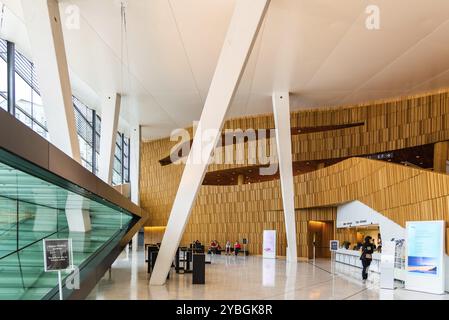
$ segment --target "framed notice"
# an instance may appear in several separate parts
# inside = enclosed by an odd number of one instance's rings
[[[73,262],[72,243],[71,239],[43,239],[44,258],[44,262],[45,272],[59,271],[69,269],[73,269]]]
[[[330,243],[330,251],[338,251],[339,247],[339,240],[331,240]]]
[[[267,258],[274,259],[276,258],[276,230],[264,230],[263,237],[263,258]]]
[[[407,236],[407,242],[406,277],[405,288],[411,290],[440,294],[444,294],[445,284],[444,253],[444,243],[445,221],[416,221],[416,222],[406,222]]]

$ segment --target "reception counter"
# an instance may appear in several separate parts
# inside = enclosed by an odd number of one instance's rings
[[[360,251],[343,249],[340,249],[335,252],[335,260],[337,264],[342,264],[362,269],[362,263],[360,259],[361,253]],[[380,273],[380,269],[381,253],[374,253],[372,261],[369,270],[371,272]]]

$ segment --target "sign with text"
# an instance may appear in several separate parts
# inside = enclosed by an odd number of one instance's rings
[[[445,221],[415,221],[406,223],[407,236],[406,280],[405,285],[406,289],[419,291],[438,294],[444,293],[445,286],[444,251],[444,241]]]
[[[44,260],[45,272],[66,270],[72,267],[72,246],[71,239],[43,239],[44,249]]]
[[[330,251],[337,251],[339,248],[339,240],[331,240],[330,243]]]

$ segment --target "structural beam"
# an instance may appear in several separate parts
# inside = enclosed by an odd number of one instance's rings
[[[293,176],[292,159],[291,136],[290,109],[289,92],[277,92],[273,94],[273,108],[276,131],[276,140],[279,163],[280,176],[282,195],[284,214],[285,225],[287,240],[287,261],[297,261],[296,230],[296,226],[294,200],[294,189]]]
[[[131,127],[130,132],[130,173],[131,195],[131,201],[140,207],[139,187],[140,180],[140,153],[141,133],[141,129],[139,125],[135,125]],[[132,247],[133,251],[137,251],[138,241],[138,232],[133,236],[132,243]]]
[[[57,0],[21,0],[25,22],[27,29],[30,43],[39,81],[40,92],[44,107],[50,140],[55,146],[77,161],[81,163],[80,150],[76,127],[75,118],[70,81],[60,16],[59,8]]]
[[[270,1],[271,0],[237,0],[230,24],[205,103],[200,120],[180,183],[168,222],[156,263],[150,281],[150,285],[163,285],[166,280],[169,270],[183,234],[199,189],[202,183],[211,155],[221,136],[221,132],[226,114],[233,97],[236,91]],[[202,137],[207,131],[207,141]]]
[[[14,116],[15,116],[16,99],[15,92],[16,94],[15,79],[15,44],[7,40],[7,85],[8,93],[7,98],[8,108],[8,112]]]
[[[121,97],[119,93],[107,96],[102,104],[101,113],[102,118],[101,125],[101,132],[99,162],[99,177],[110,185],[112,182],[112,175],[116,142],[118,124],[121,104]]]

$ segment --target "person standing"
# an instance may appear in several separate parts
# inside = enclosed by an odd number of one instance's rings
[[[375,248],[375,246],[371,241],[372,237],[368,236],[366,238],[365,236],[365,241],[362,246],[362,253],[360,259],[362,262],[362,268],[363,266],[362,273],[362,277],[363,281],[366,281],[368,277],[368,271],[367,271],[372,261],[372,256],[374,252]]]
[[[225,253],[226,255],[230,255],[231,253],[231,242],[229,240],[226,242],[225,249]]]

